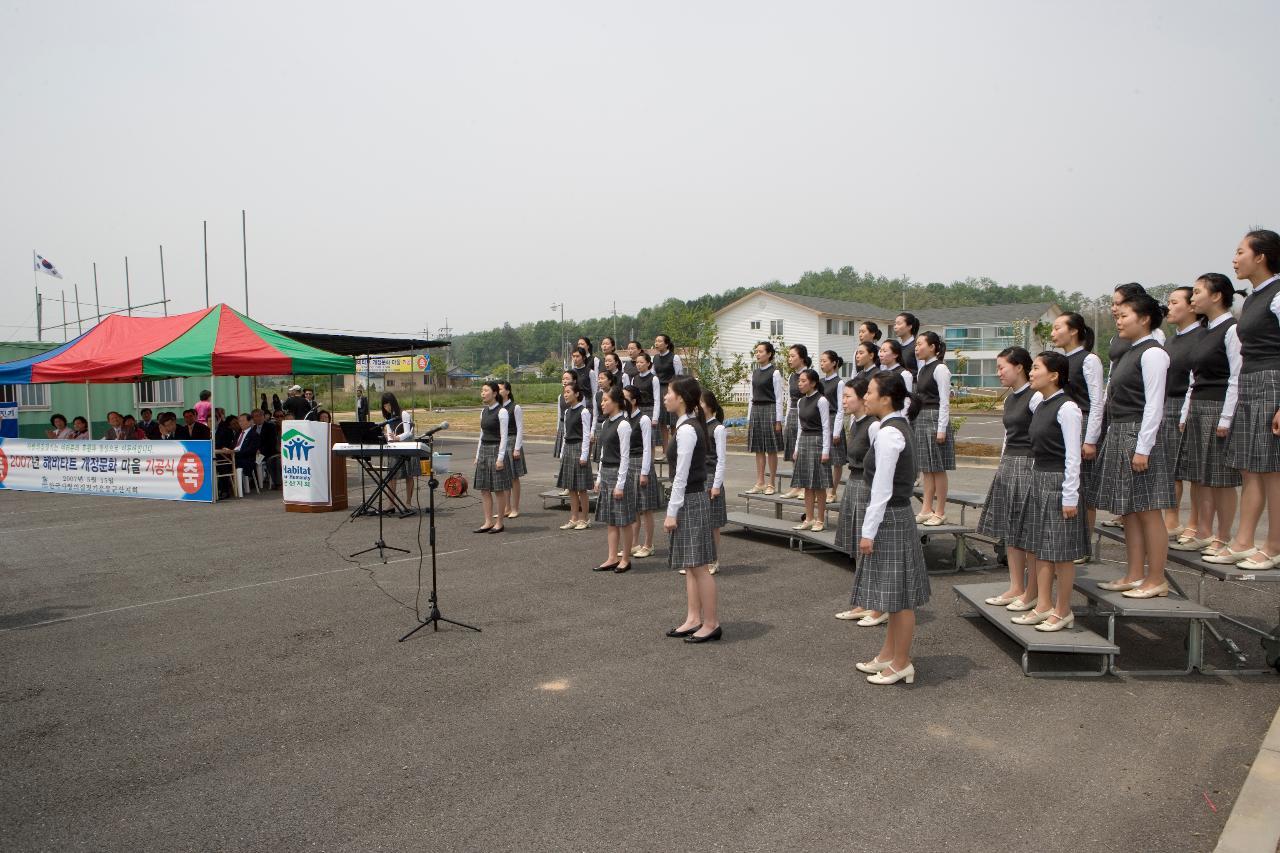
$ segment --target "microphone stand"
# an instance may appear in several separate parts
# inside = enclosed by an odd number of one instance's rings
[[[429,494],[429,541],[431,553],[431,588],[429,596],[430,611],[427,617],[421,620],[415,628],[399,638],[398,642],[403,642],[428,625],[432,626],[433,631],[438,631],[441,622],[450,624],[477,632],[482,631],[478,627],[443,617],[438,605],[437,574],[437,550],[435,516],[435,493],[439,483],[435,476],[433,464],[431,475],[428,480]],[[424,437],[430,448],[433,452],[433,440],[429,437]]]

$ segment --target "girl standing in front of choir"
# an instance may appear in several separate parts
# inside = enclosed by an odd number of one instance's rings
[[[707,569],[716,559],[708,494],[706,460],[708,452],[708,438],[700,405],[701,387],[693,377],[678,377],[672,381],[664,398],[664,407],[674,420],[674,435],[667,448],[672,486],[664,527],[670,538],[669,566],[688,570],[685,578],[687,605],[685,621],[667,632],[667,636],[684,638],[685,642],[696,643],[720,640],[722,633],[717,614],[716,581]]]
[[[1033,467],[1030,426],[1033,415],[1031,405],[1035,393],[1029,384],[1033,361],[1027,349],[1014,346],[1001,351],[996,359],[997,373],[1002,386],[1009,389],[1003,404],[1004,437],[999,465],[981,512],[977,533],[1005,545],[1010,581],[1008,589],[999,595],[986,599],[986,603],[1016,612],[1032,609],[1037,595],[1036,570],[1034,563],[1027,573],[1027,549],[1030,543],[1027,534],[1024,512],[1033,477]]]
[[[1193,486],[1187,526],[1181,525],[1179,509],[1183,494],[1183,481],[1176,472],[1182,437],[1182,415],[1189,389],[1192,358],[1200,337],[1204,334],[1205,328],[1191,306],[1192,286],[1176,287],[1168,294],[1166,305],[1166,317],[1176,328],[1176,333],[1164,344],[1170,363],[1166,379],[1164,415],[1157,443],[1166,457],[1165,464],[1174,480],[1174,506],[1163,513],[1168,537],[1174,541],[1187,530],[1196,531],[1199,526],[1198,513],[1198,489]]]
[[[795,458],[791,486],[804,490],[804,519],[792,529],[820,531],[824,529],[827,493],[831,483],[830,452],[832,430],[829,403],[821,388],[819,376],[811,367],[800,372],[799,385],[802,396],[798,404],[799,433],[794,453]]]
[[[411,413],[402,409],[394,392],[385,391],[381,397],[381,409],[384,421],[384,435],[387,441],[413,441],[413,423]],[[418,466],[406,464],[403,469],[406,473],[405,481],[406,489],[406,505],[414,506],[414,496]],[[394,493],[394,483],[391,488]]]
[[[819,356],[820,380],[820,390],[827,399],[830,418],[830,443],[829,462],[831,470],[831,484],[826,497],[826,503],[834,503],[847,459],[843,441],[843,409],[842,404],[844,381],[839,374],[845,361],[833,350],[825,350]]]
[[[916,674],[910,656],[915,624],[915,609],[929,601],[930,587],[919,535],[910,502],[917,471],[914,460],[912,428],[902,412],[909,394],[901,377],[882,372],[872,379],[864,401],[868,414],[879,420],[870,428],[870,448],[864,463],[864,477],[870,488],[858,549],[862,561],[857,572],[853,606],[889,614],[887,634],[881,650],[871,661],[855,665],[860,672],[868,673],[867,682],[874,684],[912,683]]]
[[[862,377],[869,379],[880,369],[879,354],[879,345],[871,342],[863,342],[858,344],[854,352],[855,373],[853,378]]]
[[[480,491],[485,518],[482,525],[474,533],[499,533],[504,530],[503,521],[507,512],[507,496],[512,487],[512,477],[507,455],[507,442],[510,428],[509,411],[502,406],[498,381],[487,381],[481,388],[482,411],[481,416],[481,434],[477,444],[473,485]]]
[[[1033,470],[1020,521],[1026,529],[1027,552],[1037,576],[1036,584],[1037,602],[1032,609],[1012,618],[1015,624],[1034,625],[1038,631],[1055,632],[1069,628],[1075,620],[1070,605],[1076,560],[1089,554],[1088,536],[1079,507],[1082,416],[1078,406],[1064,393],[1069,367],[1065,356],[1055,352],[1044,352],[1036,357],[1030,376],[1031,389],[1036,394],[1029,403],[1033,412],[1029,427]]]
[[[719,569],[720,529],[727,525],[727,502],[724,495],[724,482],[727,463],[727,430],[723,423],[724,413],[714,393],[708,389],[702,391],[700,401],[708,437],[707,458],[708,491],[711,521],[716,558],[708,568],[709,574],[715,575]]]
[[[865,459],[870,448],[870,429],[875,421],[865,410],[865,397],[871,381],[865,377],[857,377],[845,385],[842,403],[849,427],[847,437],[848,464],[850,475],[842,500],[835,538],[836,550],[851,555],[857,564],[862,524],[870,494],[870,488],[865,479]],[[857,571],[850,595],[851,608],[836,614],[836,618],[842,620],[856,620],[860,627],[872,627],[885,623],[888,614],[853,605],[857,587]]]
[[[796,439],[799,433],[797,403],[802,396],[798,384],[800,371],[811,366],[811,361],[806,346],[802,344],[793,344],[788,349],[788,366],[790,370],[788,381],[788,405],[783,434],[784,460],[793,463]],[[801,498],[804,490],[791,488],[782,496],[790,498]]]
[[[1242,359],[1239,401],[1228,444],[1231,464],[1243,474],[1239,527],[1234,540],[1224,551],[1225,556],[1238,558],[1237,566],[1252,572],[1280,567],[1280,273],[1280,235],[1267,229],[1248,232],[1237,248],[1233,264],[1237,279],[1247,279],[1254,287],[1245,300],[1238,323]],[[1264,506],[1268,515],[1268,534],[1262,548],[1256,548],[1254,542]]]
[[[665,398],[667,389],[675,377],[684,373],[682,361],[674,351],[674,344],[667,334],[658,334],[655,338],[651,362],[655,375],[659,378],[660,388],[658,399],[660,409]],[[669,430],[674,424],[673,416],[663,408],[659,415],[659,422],[661,430],[661,440],[664,451],[668,443]]]
[[[662,488],[653,468],[653,428],[650,413],[641,407],[641,396],[636,385],[624,388],[624,397],[632,427],[629,478],[636,484],[637,498],[637,520],[633,539],[636,543],[631,552],[632,558],[641,559],[652,556],[654,539],[654,512],[662,510],[664,504]]]
[[[1183,532],[1169,548],[1181,551],[1200,551],[1205,560],[1215,563],[1230,541],[1238,503],[1237,488],[1241,483],[1240,473],[1227,462],[1227,444],[1237,406],[1242,358],[1237,322],[1231,311],[1235,291],[1230,279],[1220,273],[1208,273],[1194,282],[1192,298],[1192,310],[1206,318],[1205,332],[1198,340],[1191,359],[1191,385],[1181,424],[1183,434],[1177,468],[1177,478],[1192,482],[1192,497],[1199,502],[1197,524]]]
[[[1084,422],[1080,480],[1082,484],[1090,482],[1102,434],[1105,405],[1103,368],[1101,360],[1093,351],[1096,335],[1079,313],[1068,312],[1060,315],[1054,321],[1051,332],[1051,344],[1061,349],[1068,359],[1068,378],[1064,389],[1068,397],[1080,409]],[[1093,530],[1096,514],[1096,508],[1086,507],[1086,530]]]
[[[1173,472],[1168,469],[1164,451],[1156,446],[1163,419],[1169,356],[1151,333],[1164,321],[1163,307],[1145,292],[1122,303],[1117,313],[1117,332],[1128,345],[1110,375],[1107,394],[1107,430],[1088,490],[1093,498],[1089,503],[1123,518],[1128,566],[1123,580],[1099,584],[1104,589],[1121,591],[1128,598],[1150,598],[1169,594],[1165,573],[1169,539],[1162,512],[1174,506]]]
[[[927,526],[937,526],[946,523],[946,501],[949,485],[947,471],[955,469],[954,433],[950,423],[949,412],[951,374],[944,361],[945,345],[935,331],[916,336],[916,352],[918,368],[916,386],[921,408],[913,426],[914,430],[916,459],[923,474],[923,510],[916,520]]]
[[[505,517],[513,519],[519,517],[519,510],[521,495],[521,480],[527,473],[527,467],[523,453],[524,430],[523,425],[523,408],[515,402],[511,383],[507,381],[499,381],[501,400],[508,413],[508,431],[507,454],[511,467],[512,485],[508,501],[508,510]]]
[[[751,393],[747,416],[748,422],[748,451],[756,454],[757,482],[746,493],[773,495],[776,489],[778,453],[781,449],[784,415],[783,377],[774,363],[775,347],[770,341],[761,341],[752,349],[756,364],[751,375]],[[770,479],[765,483],[766,462]]]
[[[632,423],[626,416],[623,393],[620,387],[612,385],[604,393],[601,402],[601,411],[604,421],[599,433],[601,449],[596,488],[598,493],[596,519],[607,526],[607,556],[605,562],[592,570],[625,573],[630,567],[637,499],[635,483],[631,478],[630,460]]]
[[[589,491],[593,484],[588,459],[592,422],[591,413],[584,403],[584,390],[576,381],[565,386],[564,442],[560,469],[557,482],[558,487],[568,492],[570,507],[570,516],[567,523],[559,527],[563,530],[584,530],[589,528]]]

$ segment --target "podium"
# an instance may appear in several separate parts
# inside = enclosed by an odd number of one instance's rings
[[[333,446],[341,435],[332,424],[306,420],[285,420],[281,426],[281,470],[283,485],[282,494],[286,512],[328,512],[345,510],[348,504],[346,468],[345,460],[333,453]]]

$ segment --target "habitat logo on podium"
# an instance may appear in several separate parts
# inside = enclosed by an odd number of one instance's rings
[[[315,448],[316,440],[296,429],[291,429],[282,436],[282,452],[286,459],[305,462],[309,460],[310,453]]]

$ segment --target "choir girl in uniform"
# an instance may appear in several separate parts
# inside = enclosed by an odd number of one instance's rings
[[[727,525],[727,502],[724,495],[724,481],[727,464],[727,430],[723,423],[724,413],[714,393],[706,388],[701,395],[701,407],[705,419],[708,439],[707,460],[708,490],[716,558],[708,568],[710,574],[715,575],[719,569],[720,529]]]
[[[845,361],[833,350],[826,350],[819,355],[820,389],[827,400],[831,422],[830,462],[832,483],[828,491],[826,502],[831,504],[835,501],[847,458],[843,442],[843,409],[842,404],[844,381],[839,375]]]
[[[637,340],[632,340],[628,342],[627,349],[628,360],[624,362],[623,370],[627,377],[623,385],[630,385],[638,372],[638,368],[636,362],[637,357],[644,351]]]
[[[950,423],[949,412],[951,374],[944,361],[945,345],[936,332],[930,331],[916,337],[916,351],[918,367],[916,386],[921,408],[914,425],[916,460],[923,474],[923,509],[917,520],[927,526],[938,526],[946,522],[946,501],[949,485],[947,471],[955,469],[954,432]]]
[[[1164,416],[1157,443],[1166,456],[1166,466],[1174,479],[1175,494],[1173,507],[1164,513],[1165,526],[1170,539],[1176,539],[1188,528],[1194,531],[1199,527],[1197,494],[1191,495],[1188,525],[1180,525],[1179,510],[1183,495],[1183,480],[1177,476],[1176,470],[1182,436],[1181,423],[1182,410],[1188,394],[1193,353],[1204,330],[1201,320],[1191,308],[1192,287],[1182,286],[1170,291],[1166,301],[1167,320],[1176,327],[1176,334],[1167,340],[1165,348],[1170,360],[1170,364],[1166,380]]]
[[[481,434],[477,444],[473,485],[481,494],[485,518],[482,526],[473,532],[480,533],[498,533],[504,530],[503,521],[507,512],[507,497],[513,485],[507,451],[510,419],[508,410],[503,406],[498,381],[487,381],[481,388],[482,411],[481,416]]]
[[[593,462],[600,462],[600,456],[599,435],[603,425],[603,415],[601,406],[603,397],[616,384],[614,376],[608,371],[602,369],[597,376],[597,389],[594,400],[595,404],[592,411],[593,425],[591,440],[591,453],[590,457]]]
[[[1107,429],[1089,488],[1093,505],[1122,517],[1128,561],[1127,572],[1123,580],[1101,584],[1104,589],[1121,590],[1126,597],[1145,598],[1168,595],[1165,573],[1169,540],[1162,513],[1173,506],[1173,472],[1168,469],[1165,452],[1156,446],[1163,419],[1169,356],[1151,333],[1164,321],[1164,308],[1145,292],[1122,303],[1117,313],[1117,333],[1128,345],[1111,373],[1107,393]]]
[[[591,433],[592,421],[590,410],[585,405],[583,387],[575,382],[565,386],[564,392],[566,403],[564,433],[564,444],[557,484],[559,488],[568,491],[570,510],[569,521],[559,528],[563,530],[583,530],[589,527],[589,500],[588,493],[593,484],[588,462],[589,448],[588,439]]]
[[[796,407],[801,396],[798,384],[800,371],[811,366],[812,361],[804,344],[793,344],[788,349],[788,366],[790,370],[787,396],[788,404],[783,435],[784,459],[789,462],[794,462],[794,448],[798,430],[798,411]],[[790,498],[802,497],[802,490],[790,489],[782,496]]]
[[[1197,280],[1193,286],[1192,309],[1206,318],[1204,334],[1198,339],[1191,358],[1191,384],[1180,424],[1183,434],[1177,467],[1177,478],[1192,482],[1192,500],[1198,502],[1197,523],[1187,528],[1169,548],[1181,551],[1200,551],[1205,559],[1215,557],[1225,549],[1230,541],[1238,503],[1237,487],[1241,484],[1241,474],[1227,463],[1227,443],[1237,406],[1242,359],[1236,319],[1231,312],[1235,291],[1230,279],[1220,273],[1208,273]]]
[[[613,385],[620,387],[626,384],[626,375],[623,369],[623,363],[620,355],[615,351],[611,351],[601,357],[602,371],[608,373],[613,381]]]
[[[870,320],[862,322],[859,326],[857,335],[860,343],[865,343],[874,349],[878,349],[882,334],[878,324]]]
[[[809,367],[800,373],[799,386],[802,396],[798,404],[800,433],[797,439],[791,486],[804,489],[805,517],[794,529],[821,531],[824,527],[827,492],[830,486],[830,452],[832,429],[829,402],[821,390],[821,382],[816,371]]]
[[[387,441],[412,441],[414,432],[411,412],[403,411],[394,393],[385,391],[381,397],[381,411],[385,422],[384,433]],[[414,496],[417,466],[406,465],[403,470],[408,474],[405,479],[406,491],[406,504],[412,506],[415,500]]]
[[[594,369],[586,348],[578,347],[571,351],[571,364],[570,368],[582,390],[583,399],[588,405],[588,410],[590,413],[598,383],[598,370]]]
[[[900,377],[903,381],[909,398],[914,389],[914,374],[906,368],[903,363],[905,352],[901,344],[896,340],[887,340],[881,345],[879,354],[880,372],[886,372]],[[901,413],[904,417],[908,415],[909,399],[904,404]]]
[[[1010,620],[1021,625],[1035,625],[1037,630],[1049,632],[1064,630],[1074,623],[1074,615],[1070,607],[1076,560],[1089,554],[1088,536],[1079,506],[1082,417],[1079,407],[1064,393],[1069,367],[1065,356],[1055,352],[1042,352],[1034,361],[1030,376],[1031,390],[1036,393],[1029,403],[1033,412],[1029,427],[1033,466],[1031,482],[1026,495],[1020,522],[1026,529],[1026,549],[1037,576],[1036,585],[1037,599],[1035,607]]]
[[[601,368],[601,359],[595,355],[593,345],[589,337],[582,336],[577,339],[576,346],[584,350],[586,355],[585,362],[591,369],[593,375],[598,374]]]
[[[870,429],[875,420],[865,410],[865,397],[871,381],[865,377],[858,377],[845,384],[842,405],[848,426],[846,441],[850,476],[843,495],[835,539],[836,550],[852,555],[856,566],[862,525],[870,493],[865,477],[864,465],[866,456],[870,448]],[[887,614],[866,609],[852,604],[857,590],[856,572],[850,595],[850,608],[836,614],[836,618],[842,620],[856,620],[860,627],[872,627],[887,622]]]
[[[1052,325],[1051,342],[1063,351],[1068,360],[1068,376],[1065,391],[1068,397],[1081,411],[1084,422],[1081,462],[1081,484],[1090,482],[1102,435],[1105,405],[1103,368],[1101,360],[1093,351],[1096,335],[1079,313],[1067,312],[1058,316]],[[1089,505],[1086,509],[1086,530],[1093,530],[1097,511]]]
[[[761,341],[754,346],[753,353],[756,364],[750,376],[751,388],[747,417],[748,423],[747,450],[755,454],[757,474],[756,484],[746,493],[773,495],[776,489],[778,454],[782,447],[784,412],[783,376],[774,363],[775,347],[770,341]],[[767,463],[769,480],[766,486],[764,477]]]
[[[514,401],[513,389],[510,382],[500,380],[499,385],[502,403],[508,412],[508,456],[511,466],[512,486],[505,518],[518,518],[521,493],[521,478],[528,474],[523,452],[524,431],[523,426],[523,408]]]
[[[640,408],[649,416],[656,435],[659,419],[659,410],[662,406],[662,392],[660,383],[652,368],[650,356],[646,352],[642,351],[638,354],[636,362],[638,371],[632,382],[632,386],[637,388]]]
[[[872,379],[864,401],[868,413],[878,421],[870,427],[870,448],[864,462],[864,477],[871,490],[863,519],[858,551],[862,560],[857,572],[853,606],[889,614],[887,634],[881,650],[871,661],[855,665],[872,684],[913,683],[916,672],[909,656],[915,627],[915,609],[929,601],[930,587],[919,535],[910,504],[916,473],[911,426],[901,412],[907,402],[907,388],[900,376],[882,372]]]
[[[897,342],[901,348],[901,362],[903,366],[914,378],[919,370],[915,353],[915,338],[919,332],[920,323],[917,317],[909,312],[904,312],[897,315],[894,322],[894,332],[897,336]]]
[[[653,468],[653,429],[650,414],[640,405],[640,393],[635,384],[624,388],[624,397],[631,426],[631,447],[629,459],[630,470],[629,477],[636,484],[637,498],[637,518],[634,537],[635,545],[630,554],[635,558],[642,559],[653,555],[654,527],[653,513],[662,509],[664,504],[662,488]]]
[[[716,581],[707,569],[716,559],[708,492],[706,488],[708,440],[700,403],[701,387],[695,378],[681,376],[672,380],[664,398],[664,406],[674,419],[674,434],[667,449],[672,487],[664,527],[670,538],[669,566],[676,569],[686,569],[687,610],[685,620],[667,632],[667,636],[684,638],[685,642],[696,643],[719,640],[722,634],[717,613]]]
[[[566,399],[562,390],[569,384],[576,382],[576,376],[572,371],[566,370],[561,375],[561,385],[562,391],[557,398],[557,430],[553,447],[553,458],[560,459],[562,451],[564,434],[563,430],[564,422],[563,416],[566,405]]]
[[[684,373],[683,365],[679,356],[674,353],[674,344],[667,334],[658,334],[655,338],[651,364],[660,384],[659,405],[662,409],[658,420],[661,430],[661,440],[664,451],[668,443],[670,427],[674,425],[674,417],[661,406],[669,384],[675,377]]]
[[[632,424],[627,416],[621,387],[612,385],[604,393],[601,403],[601,412],[605,422],[600,431],[601,457],[596,484],[598,494],[596,520],[607,525],[607,554],[605,562],[592,570],[624,573],[630,568],[637,500],[635,482],[631,478],[630,456]]]
[[[612,353],[618,355],[619,363],[619,367],[621,364],[621,358],[617,351],[616,343],[613,337],[609,336],[605,336],[600,339],[601,351],[600,355],[601,369],[607,369],[605,363],[608,355]]]
[[[864,341],[858,344],[853,354],[855,369],[854,377],[864,377],[868,379],[880,370],[879,353],[879,344]]]
[[[1037,596],[1036,567],[1026,572],[1028,540],[1024,512],[1033,477],[1033,464],[1030,431],[1032,417],[1031,402],[1036,393],[1030,387],[1031,357],[1026,349],[1014,346],[1001,351],[996,359],[997,373],[1002,386],[1010,390],[1003,403],[1004,438],[999,466],[989,489],[979,520],[977,533],[1005,544],[1010,580],[1008,589],[999,595],[986,599],[986,603],[1019,612],[1031,609]]]
[[[1240,558],[1236,565],[1252,572],[1280,567],[1280,273],[1280,236],[1269,230],[1250,231],[1237,247],[1233,262],[1236,278],[1249,280],[1254,288],[1245,300],[1237,326],[1242,354],[1239,401],[1228,444],[1231,464],[1242,473],[1240,523],[1234,540],[1224,552]],[[1268,535],[1261,549],[1255,548],[1254,541],[1264,505],[1268,515]]]

